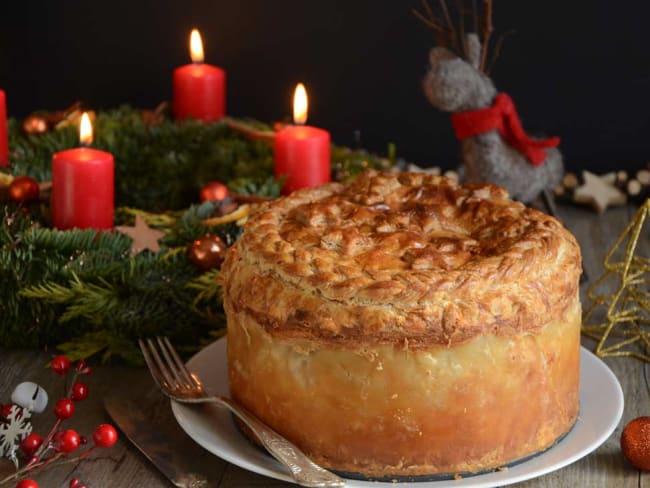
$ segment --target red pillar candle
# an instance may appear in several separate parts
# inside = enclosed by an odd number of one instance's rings
[[[5,92],[0,89],[0,167],[7,167],[9,163],[8,136],[6,101]]]
[[[74,228],[109,229],[113,228],[114,204],[114,158],[110,153],[85,147],[62,151],[54,154],[52,164],[51,216],[53,227],[62,230]],[[90,143],[92,139],[92,130],[87,114],[83,115],[80,130],[82,143]]]
[[[210,122],[217,121],[225,116],[225,71],[215,66],[203,63],[204,58],[202,42],[198,32],[195,28],[190,35],[190,50],[193,63],[175,69],[173,75],[173,110],[175,118],[181,120],[190,118]]]
[[[288,194],[296,190],[320,185],[330,181],[331,174],[330,133],[320,128],[302,125],[294,125],[286,128],[275,134],[274,147],[274,171],[276,178],[285,177],[285,182],[282,190],[282,194]],[[294,123],[299,124],[305,124],[307,117],[307,98],[305,89],[302,84],[298,84],[294,96]]]

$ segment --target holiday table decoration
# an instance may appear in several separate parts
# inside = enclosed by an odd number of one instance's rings
[[[165,232],[154,229],[148,226],[144,219],[141,215],[135,215],[135,226],[116,226],[115,230],[129,236],[132,240],[131,251],[131,255],[136,255],[145,250],[149,250],[155,253],[159,252],[160,250],[159,240],[165,236]]]
[[[288,194],[298,189],[313,187],[329,182],[331,177],[330,156],[330,136],[328,132],[322,129],[305,125],[307,120],[308,102],[306,91],[303,84],[299,83],[295,90],[293,106],[295,125],[284,128],[275,134],[274,153],[274,166],[276,178],[285,178],[282,194]]]
[[[526,202],[532,202],[542,192],[552,191],[560,181],[563,171],[562,156],[558,150],[559,138],[538,139],[528,136],[524,130],[511,97],[504,93],[499,93],[488,74],[487,55],[492,28],[492,0],[484,0],[481,15],[476,7],[476,2],[467,8],[459,1],[457,27],[445,0],[440,0],[442,15],[436,15],[431,7],[425,2],[425,13],[416,13],[437,35],[439,45],[431,50],[429,58],[430,66],[424,81],[424,91],[430,102],[438,109],[452,113],[452,123],[457,137],[462,144],[463,179],[468,182],[492,182],[507,189],[511,197]],[[476,31],[466,33],[466,12],[470,12],[471,22]]]
[[[644,416],[630,421],[624,428],[620,441],[621,449],[626,459],[635,467],[644,470],[650,470],[650,417]]]
[[[48,393],[40,386],[32,382],[24,382],[17,385],[11,396],[11,403],[3,406],[0,411],[0,455],[12,461],[16,472],[0,478],[0,487],[18,481],[17,486],[38,487],[35,481],[27,477],[42,469],[68,461],[79,462],[87,457],[97,448],[107,448],[113,446],[117,440],[117,432],[113,426],[108,424],[99,424],[93,434],[93,444],[75,458],[70,460],[69,455],[88,443],[87,438],[83,437],[74,429],[62,429],[62,423],[74,416],[76,409],[75,405],[88,397],[88,386],[83,382],[78,380],[79,376],[90,375],[93,369],[82,360],[73,365],[67,356],[57,356],[52,359],[50,366],[52,372],[66,379],[64,396],[57,400],[53,409],[56,420],[46,435],[42,436],[34,432],[30,420],[33,413],[42,413],[48,404]],[[82,486],[77,478],[72,478],[70,485],[78,488]],[[72,378],[66,378],[72,372]]]
[[[55,153],[52,159],[52,181],[51,210],[53,227],[63,230],[73,228],[109,229],[113,227],[114,205],[114,159],[110,153],[87,147],[80,147]],[[88,114],[84,112],[79,128],[81,145],[90,145],[93,140],[92,126]]]
[[[201,202],[210,201],[221,201],[228,197],[228,190],[227,186],[220,182],[210,181],[205,184],[201,189],[199,198]]]
[[[193,29],[190,38],[190,51],[192,63],[178,68],[173,72],[173,109],[175,117],[180,120],[191,118],[207,122],[217,121],[223,118],[225,114],[225,71],[220,68],[204,63],[204,54],[202,41],[198,29]]]
[[[593,304],[585,312],[582,329],[583,334],[598,341],[595,352],[599,357],[631,357],[650,362],[647,350],[650,345],[650,333],[648,329],[650,322],[650,304],[647,287],[648,274],[650,270],[650,258],[639,255],[637,249],[650,209],[650,200],[646,200],[637,212],[633,220],[627,225],[606,256],[603,264],[605,271],[589,288],[587,293]],[[612,286],[603,291],[607,285]]]
[[[272,128],[255,120],[228,119],[206,124],[195,120],[176,124],[162,106],[152,112],[125,107],[96,114],[94,147],[113,154],[115,166],[115,226],[131,228],[138,215],[148,227],[165,234],[157,240],[160,250],[132,254],[133,238],[118,231],[98,233],[91,229],[52,229],[47,194],[52,169],[51,154],[78,146],[78,133],[73,123],[60,123],[41,134],[25,133],[19,121],[9,119],[9,136],[12,149],[10,173],[0,173],[0,295],[0,345],[11,347],[58,345],[72,359],[98,354],[105,360],[115,355],[132,362],[142,361],[134,340],[142,336],[167,335],[186,353],[220,334],[224,326],[217,267],[197,265],[189,258],[192,243],[208,234],[219,237],[226,246],[233,244],[240,232],[239,223],[243,222],[254,204],[279,196],[281,183],[273,177]],[[394,159],[387,160],[339,146],[332,146],[331,161],[332,174],[339,180],[348,180],[366,167],[387,168],[394,166]],[[8,197],[7,188],[18,175],[31,177],[39,183],[40,197],[37,201],[16,201]],[[210,182],[223,182],[229,191],[225,200],[199,202],[200,189]],[[39,112],[46,119],[51,114]]]
[[[575,188],[573,198],[575,202],[590,205],[599,213],[603,213],[609,206],[616,205],[624,205],[627,201],[627,195],[615,186],[616,179],[616,175],[612,173],[608,175],[600,176],[587,171],[583,171],[583,178],[584,184]]]
[[[27,176],[18,176],[13,178],[7,189],[9,197],[16,202],[28,202],[38,200],[40,192],[39,183],[35,180]]]

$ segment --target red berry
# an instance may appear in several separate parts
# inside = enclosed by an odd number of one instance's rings
[[[7,405],[2,405],[0,408],[0,416],[3,417],[8,418],[11,413],[12,405],[13,404],[5,404]]]
[[[72,430],[67,430],[63,432],[63,434],[57,444],[57,448],[61,451],[68,453],[72,452],[77,449],[80,445],[80,436],[76,431]]]
[[[64,420],[70,418],[74,414],[75,408],[73,401],[68,398],[62,398],[55,403],[54,412],[57,418]]]
[[[69,488],[86,488],[86,484],[85,486],[78,478],[72,478],[69,485]]]
[[[30,479],[23,479],[16,484],[16,488],[39,488],[39,486],[34,480]]]
[[[116,443],[117,439],[117,431],[112,425],[108,424],[100,424],[96,429],[93,434],[93,439],[96,445],[100,447],[105,447],[107,448],[112,446]]]
[[[84,359],[82,359],[77,362],[76,367],[76,371],[81,374],[83,375],[87,375],[92,373],[92,367],[88,366]]]
[[[82,382],[75,382],[72,387],[71,398],[75,401],[79,401],[85,399],[88,395],[88,387]]]
[[[21,449],[26,456],[32,456],[41,445],[42,443],[42,439],[40,435],[36,433],[31,433],[21,441],[20,446]]]
[[[87,437],[83,436],[81,436],[81,444],[84,445],[88,443],[88,441]]]
[[[64,355],[60,355],[52,359],[50,366],[51,370],[55,373],[62,376],[66,374],[70,370],[71,364],[70,360]]]

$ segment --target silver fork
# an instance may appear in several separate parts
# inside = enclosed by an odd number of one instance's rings
[[[211,396],[206,393],[198,377],[187,369],[168,339],[158,337],[155,344],[153,339],[139,340],[139,345],[154,380],[166,396],[180,403],[214,403],[227,408],[233,413],[254,433],[265,448],[279,461],[288,468],[295,482],[302,486],[311,487],[341,487],[345,485],[345,480],[317,465],[293,444],[264,424],[252,414],[232,399],[220,396]]]

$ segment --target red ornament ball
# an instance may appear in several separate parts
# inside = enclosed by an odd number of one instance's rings
[[[51,362],[50,367],[53,372],[57,374],[62,376],[66,374],[70,370],[71,364],[70,360],[64,355],[60,355],[55,357]]]
[[[81,442],[79,434],[75,431],[70,429],[63,432],[62,436],[59,438],[57,446],[59,450],[66,453],[70,453],[76,450],[80,446]]]
[[[635,419],[628,423],[624,429],[622,434],[620,443],[623,454],[632,465],[640,469],[646,470],[650,470],[650,416],[643,416]]]
[[[75,406],[72,400],[68,398],[62,398],[55,403],[54,412],[57,418],[62,420],[67,419],[73,416],[75,410]]]
[[[20,481],[16,484],[16,488],[39,488],[39,486],[34,480],[30,479],[24,479]]]
[[[34,454],[39,447],[40,447],[42,443],[42,439],[40,435],[36,433],[31,433],[21,441],[20,446],[21,449],[26,456],[30,456]]]
[[[24,119],[22,127],[25,133],[30,134],[42,134],[46,133],[49,129],[49,125],[45,117],[41,115],[30,115]]]
[[[227,187],[222,183],[216,181],[212,181],[205,184],[202,188],[200,192],[200,201],[202,202],[211,201],[218,202],[223,200],[228,197],[229,192]]]
[[[97,446],[107,448],[112,446],[116,443],[118,435],[116,429],[112,425],[108,424],[100,424],[96,429],[93,434],[93,438],[94,442]]]
[[[84,400],[88,395],[88,387],[82,382],[77,381],[73,384],[72,388],[71,395],[72,400],[77,401]]]
[[[9,197],[16,202],[29,202],[37,200],[39,196],[39,186],[37,181],[30,177],[26,176],[18,176],[13,179],[8,188]]]
[[[223,241],[219,236],[211,234],[207,234],[193,242],[189,250],[189,259],[199,270],[206,271],[220,266],[224,259],[227,247]]]

